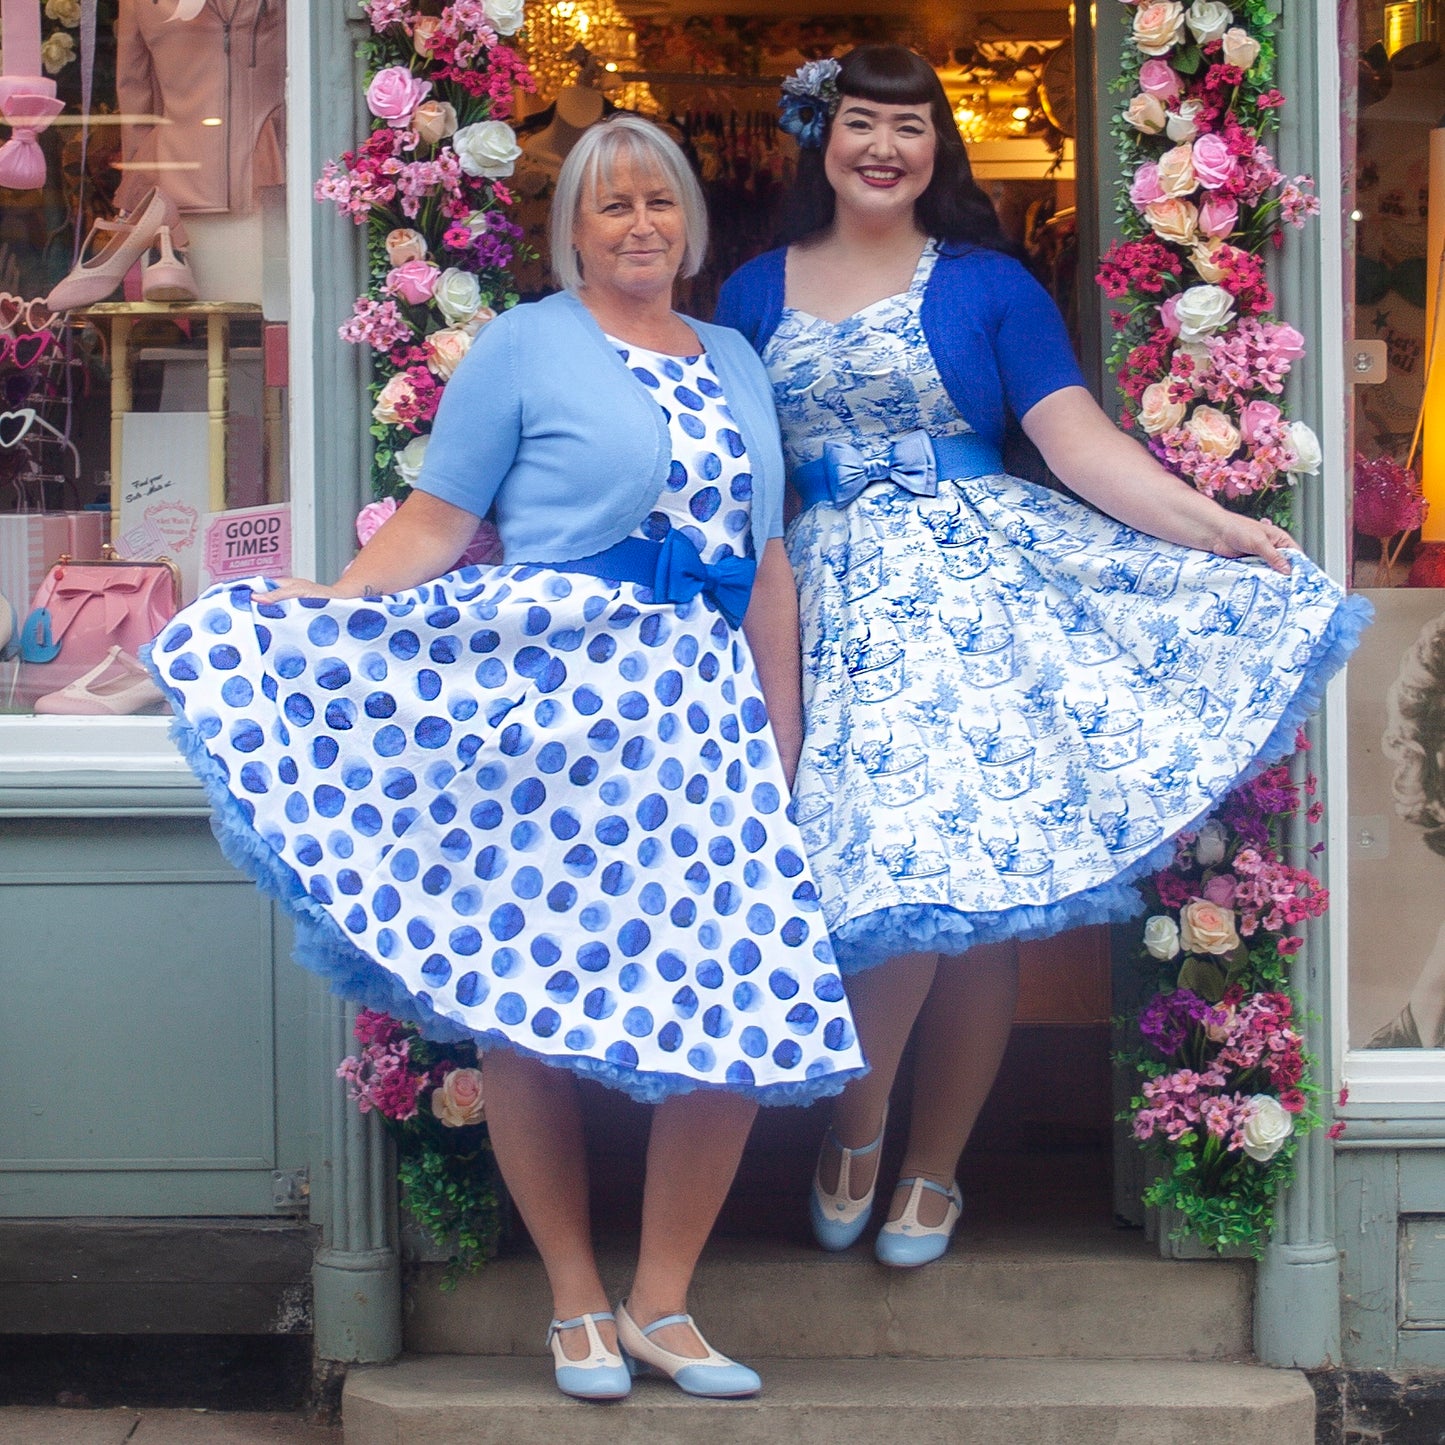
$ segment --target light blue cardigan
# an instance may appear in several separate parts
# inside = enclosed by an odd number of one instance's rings
[[[494,509],[507,563],[580,560],[631,535],[654,507],[671,466],[672,451],[666,419],[653,395],[638,382],[582,303],[565,292],[511,309],[485,326],[446,387],[416,487],[481,517]],[[784,469],[770,385],[757,356],[737,331],[688,319],[710,356],[753,468],[752,532],[757,555],[768,539],[782,534]]]

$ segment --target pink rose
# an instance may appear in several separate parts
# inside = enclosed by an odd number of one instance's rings
[[[1220,874],[1210,879],[1204,886],[1203,895],[1206,900],[1224,909],[1233,909],[1237,885],[1237,879],[1232,874]]]
[[[1267,428],[1277,427],[1281,420],[1280,408],[1270,403],[1261,401],[1251,401],[1242,408],[1240,416],[1240,431],[1245,442],[1254,447],[1261,439],[1263,431]]]
[[[1200,185],[1209,190],[1216,190],[1226,185],[1237,176],[1239,168],[1238,160],[1230,151],[1226,142],[1220,135],[1211,133],[1200,137],[1193,142],[1193,163],[1194,171]]]
[[[1144,162],[1136,172],[1129,193],[1131,202],[1141,211],[1149,204],[1164,199],[1164,193],[1160,185],[1158,167],[1154,162]]]
[[[436,33],[441,23],[440,16],[423,15],[417,18],[413,25],[412,36],[413,47],[417,54],[425,58],[431,56]]]
[[[1233,233],[1238,223],[1238,205],[1232,198],[1213,193],[1206,195],[1199,205],[1198,224],[1201,234],[1212,239],[1222,239]]]
[[[1145,93],[1165,102],[1182,94],[1183,83],[1179,75],[1166,60],[1155,58],[1144,62],[1139,71],[1139,85]]]
[[[1301,359],[1305,353],[1305,339],[1296,329],[1286,323],[1276,323],[1270,326],[1267,347],[1270,360],[1283,360],[1291,362]]]
[[[358,541],[361,546],[365,546],[382,526],[397,510],[398,502],[393,496],[367,504],[358,514],[355,523],[355,528]]]
[[[389,263],[393,267],[398,267],[409,261],[416,260],[424,260],[427,254],[427,244],[425,238],[415,230],[407,228],[398,228],[388,232],[384,243]]]
[[[385,278],[384,289],[389,293],[397,296],[412,305],[425,304],[432,296],[440,270],[434,263],[420,260],[411,260],[391,269]]]
[[[1166,300],[1160,308],[1160,324],[1171,337],[1177,337],[1180,333],[1180,324],[1177,317],[1177,311],[1180,298],[1180,294],[1175,294]]]
[[[395,65],[384,68],[378,72],[369,85],[366,94],[367,104],[372,114],[394,128],[405,125],[418,105],[425,99],[432,89],[432,83],[413,76],[406,66]]]

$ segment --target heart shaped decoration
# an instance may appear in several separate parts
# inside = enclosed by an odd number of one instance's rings
[[[32,408],[22,408],[14,411],[0,412],[0,448],[10,448],[19,444],[29,432],[36,420],[36,411]]]
[[[7,292],[0,292],[0,331],[10,333],[26,310],[26,301]]]

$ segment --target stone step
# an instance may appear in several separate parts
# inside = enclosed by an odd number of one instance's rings
[[[940,1261],[916,1272],[883,1268],[864,1245],[839,1255],[781,1242],[721,1240],[710,1246],[695,1277],[689,1304],[719,1348],[742,1358],[1041,1358],[1235,1360],[1251,1354],[1252,1261],[1167,1261],[1137,1233],[1104,1226],[976,1226]],[[533,1355],[543,1353],[549,1298],[540,1261],[531,1254],[496,1260],[449,1293],[439,1289],[440,1266],[421,1266],[413,1276],[406,1298],[405,1347],[416,1354]],[[633,1253],[616,1248],[601,1251],[602,1274],[613,1299],[626,1288]]]
[[[865,1440],[876,1445],[1206,1445],[1313,1445],[1315,1402],[1303,1375],[1242,1364],[1060,1360],[774,1360],[763,1364],[764,1394],[752,1401],[708,1402],[689,1399],[665,1380],[639,1379],[629,1400],[609,1407],[567,1400],[555,1390],[547,1364],[534,1359],[431,1356],[351,1370],[342,1397],[346,1445],[650,1445],[826,1445]]]

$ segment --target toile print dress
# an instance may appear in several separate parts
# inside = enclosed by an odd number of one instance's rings
[[[421,1025],[428,1036],[514,1048],[651,1101],[699,1087],[724,1087],[770,1103],[799,1103],[839,1090],[863,1065],[839,976],[746,640],[701,596],[683,604],[654,601],[648,588],[540,566],[465,567],[426,585],[374,600],[265,603],[262,581],[214,587],[176,617],[152,646],[151,665],[177,708],[179,741],[212,794],[221,845],[290,908],[298,927],[297,959],[330,978],[337,992]],[[708,563],[751,549],[749,461],[708,358],[653,355],[614,343],[666,412],[675,455],[663,494],[636,534],[654,541],[681,527]]]
[[[1196,823],[1260,760],[1281,757],[1370,615],[1299,553],[1287,578],[1256,562],[1230,560],[1156,540],[1059,494],[1006,474],[938,481],[936,496],[918,496],[887,480],[871,484],[845,509],[821,503],[795,518],[786,540],[801,592],[806,735],[793,804],[822,893],[824,916],[845,973],[911,950],[959,953],[980,942],[1037,936],[1134,915],[1143,905],[1131,882],[1169,858],[1172,837]],[[761,355],[772,380],[790,475],[841,438],[865,457],[883,456],[895,439],[920,429],[936,439],[970,431],[945,389],[924,337],[919,306],[937,251],[928,244],[909,289],[834,324],[787,307]]]

